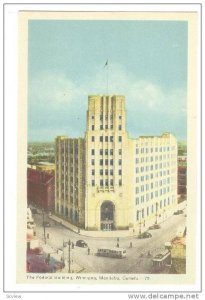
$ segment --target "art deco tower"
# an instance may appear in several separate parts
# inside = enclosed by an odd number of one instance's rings
[[[97,96],[89,96],[88,102],[87,121],[87,128],[85,136],[86,154],[86,186],[85,209],[85,229],[105,230],[120,229],[128,229],[130,220],[131,199],[129,185],[129,170],[131,170],[131,156],[129,152],[129,141],[126,129],[126,123],[125,100],[124,96]]]

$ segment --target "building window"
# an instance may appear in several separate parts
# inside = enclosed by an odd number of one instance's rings
[[[100,186],[103,186],[103,180],[101,178],[100,182]]]
[[[92,173],[92,175],[95,175],[95,170],[93,168]]]
[[[105,170],[105,175],[108,175],[108,169]]]
[[[103,149],[100,149],[100,155],[103,155]]]
[[[105,155],[108,155],[108,149],[105,149]]]
[[[119,179],[119,186],[122,186],[122,181],[123,180]]]
[[[113,155],[113,149],[110,149],[110,155]]]
[[[121,142],[122,142],[122,136],[118,136],[118,141]]]
[[[119,149],[118,153],[120,154],[118,155],[122,155],[122,149]]]
[[[108,136],[105,136],[105,141],[108,142]]]
[[[100,115],[100,120],[103,120],[103,115]]]
[[[103,163],[103,159],[100,159],[100,164],[102,167]]]
[[[135,191],[137,195],[139,192],[139,187],[136,187]]]
[[[113,129],[113,125],[110,125],[110,129]]]
[[[103,175],[103,169],[100,169],[100,175]]]
[[[110,142],[113,142],[113,136],[110,136]]]
[[[106,179],[105,182],[105,186],[108,186],[108,179]]]
[[[122,169],[118,170],[118,174],[121,175],[122,175],[122,170],[120,170]]]
[[[119,119],[122,119],[122,116],[120,114]]]
[[[110,185],[113,186],[113,179],[110,180]]]
[[[95,186],[95,180],[92,180],[92,186]]]
[[[118,128],[118,130],[122,130],[122,125],[119,125]]]
[[[110,160],[110,165],[113,166],[113,159]]]
[[[108,159],[105,159],[105,164],[107,167],[108,163]]]
[[[113,175],[113,169],[110,169],[110,175]]]
[[[103,142],[103,136],[100,136],[100,142]]]
[[[91,154],[94,155],[95,154],[95,150],[93,149],[91,149]]]
[[[108,125],[105,125],[105,129],[108,129]]]
[[[93,135],[91,138],[91,141],[95,142],[93,141],[95,141],[95,137]]]
[[[136,154],[139,154],[139,150],[140,149],[136,148]]]
[[[91,161],[91,165],[95,165],[95,160],[93,158]]]
[[[94,124],[93,126],[92,124],[92,130],[96,129],[95,128]]]
[[[100,130],[103,130],[103,125],[100,125]]]
[[[136,197],[136,205],[140,204],[139,203],[139,197]]]
[[[92,116],[92,119],[94,119],[94,116]]]

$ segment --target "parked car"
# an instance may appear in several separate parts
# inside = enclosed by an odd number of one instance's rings
[[[79,240],[76,242],[76,246],[86,248],[84,247],[88,247],[88,246],[86,242],[82,240]]]
[[[42,223],[42,226],[45,227],[51,227],[51,224],[47,221],[46,221]]]
[[[31,210],[32,214],[38,214],[38,213],[37,209],[33,208]]]
[[[151,226],[148,228],[151,230],[157,229],[160,229],[162,227],[158,224],[155,224]]]
[[[183,214],[183,210],[178,210],[174,212],[174,216],[175,215]]]
[[[28,229],[32,229],[36,227],[36,225],[33,221],[29,221],[28,223],[27,221],[27,227]]]
[[[152,237],[151,233],[147,232],[144,232],[138,235],[139,240],[140,239],[147,238],[151,238]]]

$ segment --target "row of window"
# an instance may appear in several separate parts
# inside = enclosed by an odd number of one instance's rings
[[[155,181],[155,185],[156,187],[161,186],[167,183],[168,185],[170,182],[170,177],[166,178],[168,179],[158,180],[160,181]],[[149,174],[148,176],[145,177],[146,176],[137,177],[136,178],[136,183],[143,182],[145,181],[146,177],[147,177],[148,180],[149,178]],[[150,186],[152,187],[154,183],[152,182],[151,181]],[[149,185],[149,184],[145,184],[148,185]]]
[[[157,213],[158,212],[158,208],[163,209],[161,208],[168,206],[166,205],[170,205],[170,200],[169,198],[167,199],[161,200],[158,205],[158,202],[157,205],[152,204],[151,206],[147,206],[146,209],[144,208],[140,210],[137,210],[136,213],[136,221],[140,221],[147,216],[149,216],[149,214]],[[165,213],[165,211],[162,212]]]
[[[113,149],[104,149],[104,152],[103,149],[100,149],[99,152],[100,155],[103,155],[103,153],[106,155],[111,154],[109,155],[113,155]],[[95,149],[91,149],[91,155],[95,155],[96,151]],[[118,149],[118,154],[121,155],[122,155],[122,149]]]
[[[104,120],[102,119],[108,120],[108,115],[103,115],[105,116],[101,115],[100,116],[100,120]],[[113,115],[111,113],[110,117],[111,121],[113,119]],[[122,117],[120,114],[118,117],[121,121]],[[91,118],[94,119],[95,119],[95,117],[93,114]],[[103,117],[104,117],[104,118],[103,119]]]
[[[150,195],[150,199],[153,199],[154,196],[157,197],[167,193],[170,192],[170,188],[169,186],[162,189],[154,191],[156,192],[151,192]],[[141,186],[141,188],[137,187],[136,188],[135,190],[136,194],[140,194],[138,193],[143,192],[146,190],[147,191],[145,187],[146,186]],[[149,200],[148,198],[147,202]]]
[[[101,188],[103,186],[113,186],[113,179],[107,180],[109,179],[102,180],[104,179],[100,179],[100,184]],[[92,186],[96,186],[96,181],[94,180],[92,180],[91,183]],[[120,178],[118,181],[118,185],[121,186],[122,186],[122,181]]]
[[[61,207],[58,203],[57,205],[57,212],[63,214],[67,217],[68,217],[73,221],[77,222],[79,219],[79,213],[76,209],[76,211],[71,208],[70,211],[66,206],[65,208],[62,204]]]
[[[136,154],[143,153],[148,153],[159,152],[163,152],[173,150],[171,151],[175,150],[175,146],[174,146],[170,148],[169,146],[165,146],[163,147],[159,147],[143,148],[136,148]]]
[[[170,165],[170,163],[169,162],[165,162],[162,164],[163,163],[153,165],[147,166],[136,167],[136,174],[139,173],[145,172],[152,171],[155,169],[156,170],[169,167]]]
[[[99,139],[100,142],[104,142],[102,141],[109,142],[107,141],[113,142],[114,141],[114,137],[112,136],[100,136]],[[118,142],[122,142],[122,136],[118,136]],[[95,136],[92,136],[91,139],[92,142],[96,141],[95,140]]]
[[[146,157],[136,158],[135,163],[136,161],[136,164],[140,163],[149,162],[158,161],[165,160],[170,158],[170,154],[163,154],[165,155],[156,156],[152,156],[148,157],[148,156]]]
[[[100,175],[110,175],[108,174],[113,175],[113,169],[107,170],[109,169],[102,170],[104,169],[100,169],[99,172]],[[118,171],[118,175],[122,175],[122,171],[120,168]],[[91,172],[92,175],[95,175],[95,171],[94,168]]]
[[[103,125],[105,126],[101,125],[99,127],[100,130],[104,130],[111,129],[112,130],[113,129],[113,125],[111,124],[108,128],[108,125]],[[91,130],[93,131],[97,129],[95,125],[91,125]],[[122,130],[122,125],[118,125],[118,130]]]
[[[100,159],[99,161],[99,165],[104,166],[102,165],[108,166],[109,165],[113,166],[113,159],[107,160],[109,159],[102,160],[104,159]],[[91,165],[95,165],[95,159],[91,159]],[[120,165],[121,167],[122,163],[122,159],[119,159],[118,161],[118,165]]]

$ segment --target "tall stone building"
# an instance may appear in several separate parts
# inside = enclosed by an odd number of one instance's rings
[[[126,121],[125,100],[124,96],[106,96],[94,95],[88,97],[87,127],[84,139],[73,139],[62,137],[56,137],[56,203],[55,207],[56,213],[71,222],[88,230],[121,230],[128,229],[141,231],[148,225],[162,221],[172,212],[177,200],[177,141],[173,135],[165,133],[158,137],[140,137],[136,139],[130,139],[126,130]]]
[[[55,212],[62,217],[75,224],[81,227],[84,226],[84,213],[85,203],[84,199],[85,191],[85,143],[83,138],[74,139],[61,136],[56,138],[56,146],[55,151],[56,155],[56,159],[55,196]]]

